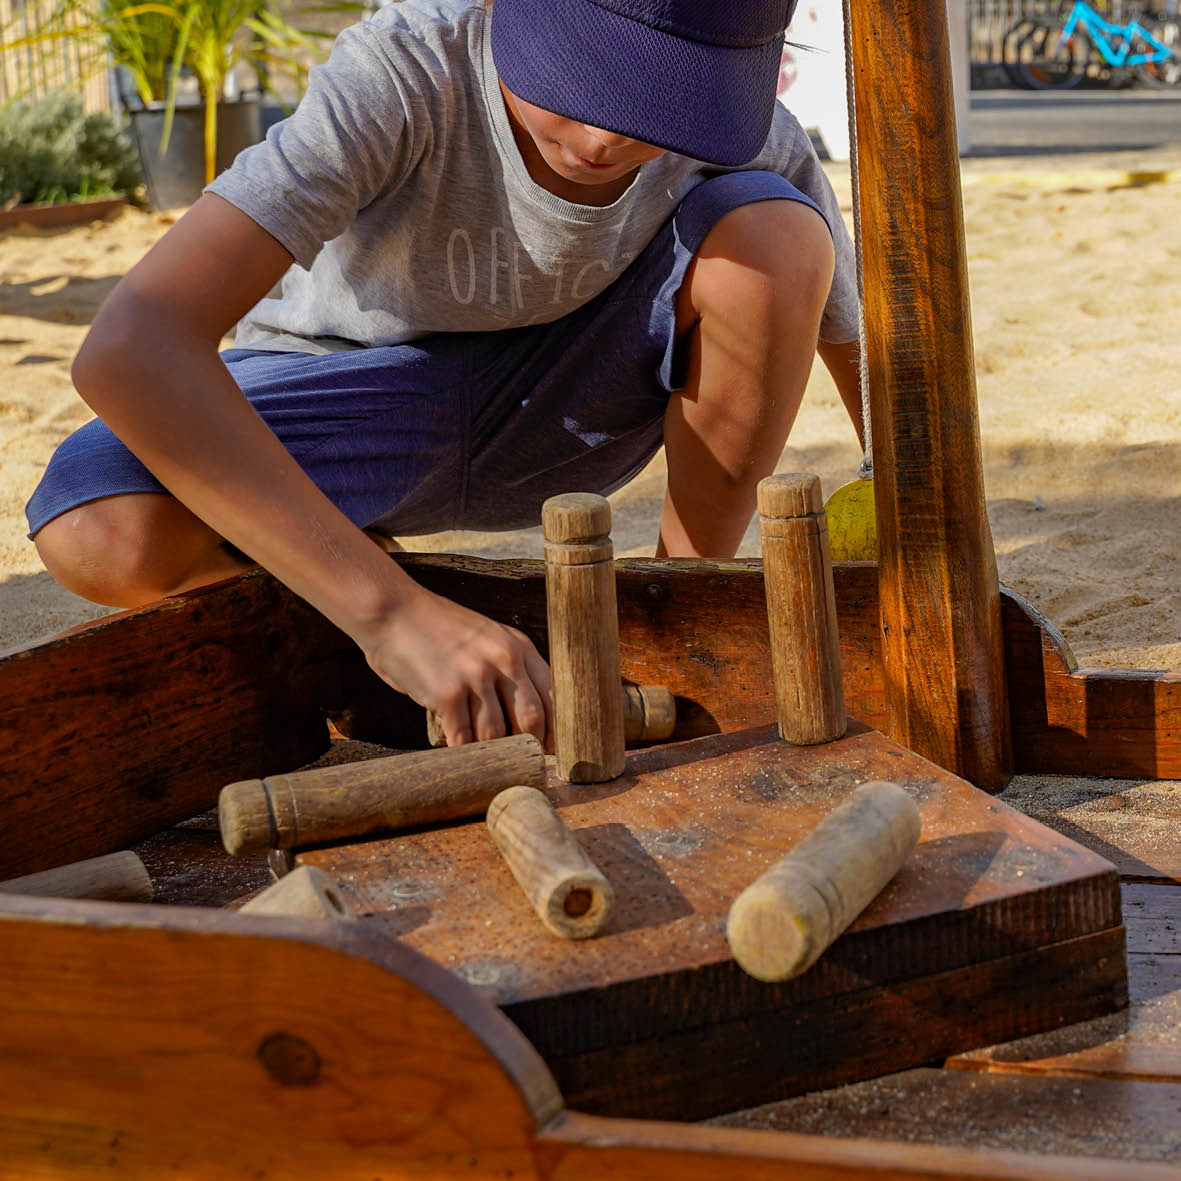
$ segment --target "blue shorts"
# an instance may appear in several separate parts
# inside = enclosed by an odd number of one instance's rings
[[[635,476],[660,446],[667,399],[682,383],[683,358],[675,334],[675,301],[688,265],[710,229],[726,212],[748,203],[783,197],[816,206],[780,175],[753,171],[727,174],[704,181],[687,195],[672,218],[623,274],[593,301],[556,322],[489,333],[439,333],[406,345],[366,348],[327,355],[230,349],[221,356],[248,399],[311,479],[355,524],[395,536],[455,529],[511,530],[538,524],[541,504],[551,495],[571,491],[610,492]],[[88,501],[121,494],[166,491],[101,421],[81,427],[58,447],[26,509],[31,536],[51,519]]]

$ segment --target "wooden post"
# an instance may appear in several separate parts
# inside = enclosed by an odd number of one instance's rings
[[[999,586],[984,497],[945,0],[857,0],[850,14],[857,118],[857,168],[878,540],[882,638],[888,736],[989,791],[1002,789],[1012,770],[1004,675]]]
[[[613,546],[610,539],[611,511],[606,498],[592,494],[571,493],[550,498],[543,505],[542,520],[545,537],[547,609],[550,661],[553,679],[557,773],[565,781],[587,783],[607,781],[623,773],[625,752]]]
[[[814,475],[790,474],[767,477],[758,484],[758,496],[767,606],[780,736],[798,746],[830,742],[844,734],[847,726],[834,588],[820,480]]]
[[[487,824],[490,834],[537,915],[551,932],[567,939],[582,939],[595,935],[608,920],[614,896],[610,884],[575,839],[543,793],[532,787],[516,786],[499,793],[488,808]]]

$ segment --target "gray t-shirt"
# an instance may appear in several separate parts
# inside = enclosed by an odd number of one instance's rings
[[[271,129],[265,142],[248,149],[208,187],[249,215],[289,250],[297,262],[283,277],[280,296],[264,298],[238,325],[238,347],[318,353],[402,343],[439,331],[492,331],[558,319],[602,292],[648,244],[688,191],[711,175],[730,170],[669,153],[643,165],[627,191],[606,208],[575,204],[552,194],[532,181],[515,143],[494,68],[483,0],[401,0],[340,34],[328,62],[312,70],[307,91],[293,115]],[[805,133],[787,110],[777,106],[769,138],[759,157],[743,168],[776,170],[816,202],[827,218],[836,244],[836,272],[821,328],[822,339],[843,342],[858,336],[858,308],[853,249],[832,191]]]

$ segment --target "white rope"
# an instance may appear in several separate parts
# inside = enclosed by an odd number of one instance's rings
[[[859,315],[858,333],[859,339],[859,382],[862,402],[863,452],[860,474],[863,478],[871,476],[873,467],[871,418],[864,305],[864,281],[861,239],[861,225],[859,199],[857,123],[853,66],[853,51],[850,12],[850,0],[842,0],[845,49],[845,64],[850,154],[850,169]]]

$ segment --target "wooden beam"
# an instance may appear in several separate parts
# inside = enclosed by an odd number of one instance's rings
[[[991,791],[1001,788],[1011,773],[998,581],[984,498],[945,0],[858,0],[850,9],[857,134],[857,175],[880,570],[886,733],[900,743]]]
[[[211,806],[228,782],[296,769],[327,748],[326,713],[347,735],[396,747],[427,746],[424,711],[380,682],[348,638],[260,570],[135,611],[118,614],[0,655],[0,824],[20,837],[0,844],[0,876],[12,877],[116,850]],[[762,572],[757,561],[628,560],[617,563],[622,672],[629,680],[666,685],[678,696],[675,741],[764,723],[775,717]],[[1077,670],[1061,636],[1022,600],[1005,591],[1003,618],[1018,770],[1062,774],[1181,778],[1181,672]],[[541,561],[499,562],[443,555],[400,555],[399,560],[425,587],[524,630],[545,651],[544,575]],[[834,566],[846,700],[850,714],[871,726],[885,727],[886,710],[878,624],[877,570],[871,563]]]

